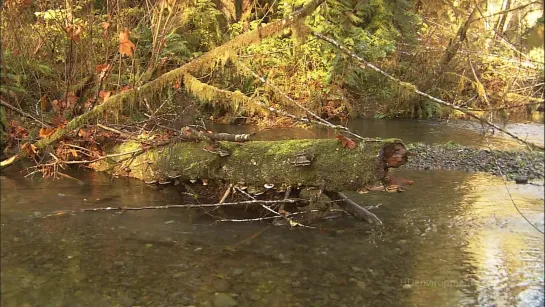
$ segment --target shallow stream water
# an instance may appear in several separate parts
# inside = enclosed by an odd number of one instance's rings
[[[543,184],[519,185],[508,183],[508,191],[501,178],[479,173],[471,174],[453,171],[400,171],[401,176],[414,180],[415,184],[402,193],[348,194],[357,202],[368,205],[382,205],[372,211],[383,220],[384,226],[373,227],[360,223],[349,217],[321,222],[316,229],[271,227],[264,223],[216,223],[207,215],[194,210],[178,209],[119,212],[87,212],[43,217],[61,210],[77,210],[82,208],[157,205],[180,203],[179,196],[172,187],[159,190],[133,179],[112,179],[105,174],[79,170],[70,173],[84,184],[68,179],[55,180],[25,179],[17,170],[13,169],[1,175],[1,285],[0,302],[2,306],[231,306],[236,303],[240,306],[544,306],[544,237],[527,223],[516,210],[508,193],[526,218],[543,232],[544,213]],[[441,124],[418,122],[421,134],[397,127],[397,136],[412,141],[470,143],[472,138],[478,138],[475,131],[454,126],[451,130]],[[258,133],[263,138],[284,138],[289,130],[271,130]],[[368,131],[379,136],[381,131],[391,132],[381,123]],[[510,143],[497,137],[495,144],[500,147]],[[309,137],[292,132],[291,137]],[[321,130],[308,132],[323,136]],[[465,145],[483,146],[477,142]]]

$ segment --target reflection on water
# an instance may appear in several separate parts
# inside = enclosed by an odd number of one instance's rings
[[[176,192],[169,189],[158,191],[137,181],[126,179],[111,180],[107,175],[81,171],[73,174],[86,183],[83,187],[71,180],[33,181],[10,175],[1,177],[1,265],[1,306],[190,306],[228,306],[234,302],[245,306],[544,306],[543,236],[530,227],[516,212],[500,179],[486,175],[444,171],[422,172],[407,172],[402,175],[417,182],[404,193],[349,194],[358,202],[383,205],[374,211],[384,222],[384,227],[374,228],[346,218],[324,222],[316,226],[337,232],[302,229],[285,229],[270,227],[255,237],[267,224],[216,224],[201,212],[182,210],[156,210],[120,213],[95,212],[40,218],[56,210],[127,205],[135,206],[170,203],[177,200]],[[532,185],[509,185],[513,197],[523,213],[539,228],[543,229],[543,187]]]
[[[400,138],[406,143],[421,142],[430,144],[437,143],[445,143],[451,141],[461,145],[482,148],[487,147],[486,139],[481,133],[482,127],[478,122],[472,121],[418,120],[392,120],[362,119],[352,119],[347,123],[343,123],[353,131],[365,137]],[[302,138],[332,138],[336,136],[335,132],[330,129],[317,127],[313,129],[294,128],[263,130],[259,127],[224,125],[212,125],[211,127],[216,130],[233,133],[245,133],[256,132],[255,140],[272,140]],[[519,123],[517,124],[508,124],[506,129],[526,140],[540,144],[544,144],[543,124],[534,123],[530,124]],[[497,133],[489,139],[494,148],[501,149],[526,148],[502,133]]]

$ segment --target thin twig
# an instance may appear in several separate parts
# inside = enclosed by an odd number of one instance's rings
[[[42,121],[38,119],[32,115],[19,109],[14,107],[8,103],[2,100],[0,100],[0,104],[18,113],[35,121],[39,123],[43,126],[49,128],[51,128],[51,125],[47,124]]]
[[[347,127],[340,125],[335,125],[323,119],[307,108],[292,98],[275,85],[268,81],[245,65],[240,62],[240,65],[249,72],[255,77],[259,80],[266,85],[270,87],[279,94],[285,99],[303,110],[308,114],[315,119],[315,123],[329,128],[341,130],[350,135],[360,140],[367,142],[380,142],[381,140],[374,138],[365,138],[357,134],[350,131]]]

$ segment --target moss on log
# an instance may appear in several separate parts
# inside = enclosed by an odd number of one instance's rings
[[[94,167],[98,170],[113,170],[120,174],[148,181],[167,181],[177,178],[181,180],[201,179],[218,180],[234,183],[243,182],[250,185],[263,185],[267,183],[277,185],[324,186],[329,191],[354,190],[366,185],[371,185],[384,182],[388,168],[405,164],[407,160],[407,151],[403,143],[397,139],[360,143],[353,149],[344,148],[337,139],[315,139],[313,140],[264,141],[252,141],[244,143],[221,142],[222,148],[229,151],[230,155],[225,157],[203,150],[205,143],[179,142],[160,148],[150,149],[130,160],[130,164],[116,164],[120,160],[125,159],[131,155],[117,155],[113,158],[95,163]],[[131,141],[111,148],[108,153],[115,154],[134,151],[140,147],[139,143]],[[300,164],[300,158],[307,162]]]

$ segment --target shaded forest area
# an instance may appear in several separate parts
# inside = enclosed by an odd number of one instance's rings
[[[2,6],[1,111],[3,154],[11,155],[18,150],[33,157],[36,162],[77,160],[92,161],[105,156],[103,143],[116,139],[167,140],[179,132],[179,128],[204,118],[227,123],[251,123],[267,126],[287,126],[296,123],[309,124],[312,116],[327,120],[364,116],[380,118],[421,118],[465,116],[464,110],[483,118],[505,119],[543,108],[543,28],[544,24],[542,3],[538,1],[473,1],[345,0],[252,0],[76,1],[8,0]],[[400,82],[395,82],[357,62],[357,57],[371,63]],[[416,93],[415,89],[447,102],[452,106],[438,103]],[[2,166],[8,165],[19,158],[4,161]],[[344,51],[327,40],[342,44]],[[40,169],[47,174],[52,170]]]

